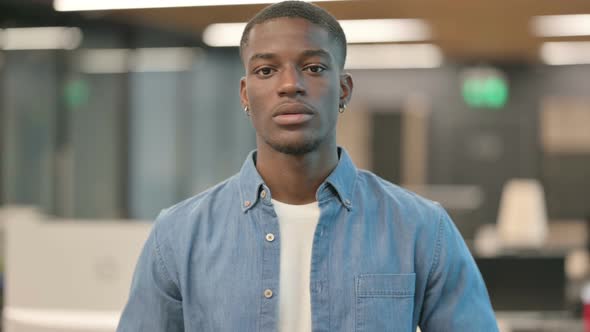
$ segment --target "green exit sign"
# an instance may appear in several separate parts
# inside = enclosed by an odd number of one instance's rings
[[[502,73],[496,69],[488,68],[466,69],[463,74],[462,85],[462,95],[466,104],[473,108],[499,109],[504,107],[508,99],[509,93],[509,89],[507,81]]]

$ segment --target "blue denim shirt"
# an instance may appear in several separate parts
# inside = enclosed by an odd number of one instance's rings
[[[441,206],[394,185],[369,172],[357,169],[344,149],[339,149],[340,157],[337,167],[317,190],[316,196],[321,211],[314,237],[311,264],[310,287],[313,331],[405,331],[415,331],[418,324],[423,332],[444,331],[498,331],[495,318],[483,280],[465,244],[455,226]],[[163,211],[158,218],[140,256],[133,279],[129,298],[117,331],[215,331],[265,332],[277,330],[279,298],[279,264],[281,235],[278,221],[271,200],[272,194],[255,168],[255,152],[252,152],[237,175],[206,191]]]

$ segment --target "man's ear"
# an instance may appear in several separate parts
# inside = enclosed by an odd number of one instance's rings
[[[340,104],[345,104],[343,105],[349,104],[352,95],[353,87],[353,83],[352,76],[348,73],[343,73],[340,77]]]
[[[250,106],[249,105],[249,103],[247,93],[247,88],[246,77],[242,77],[240,81],[240,98],[242,107]]]

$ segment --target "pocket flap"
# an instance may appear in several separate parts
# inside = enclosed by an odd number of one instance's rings
[[[409,274],[365,274],[357,276],[356,288],[357,296],[362,297],[413,297],[415,292],[415,273]]]

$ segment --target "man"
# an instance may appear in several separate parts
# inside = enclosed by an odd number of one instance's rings
[[[335,136],[337,118],[349,102],[353,88],[352,76],[343,72],[346,53],[346,38],[335,18],[317,6],[302,2],[286,1],[266,8],[254,17],[245,28],[241,44],[241,55],[246,71],[240,87],[241,101],[256,131],[257,150],[251,153],[238,174],[209,190],[163,211],[158,218],[140,256],[127,305],[122,316],[118,331],[283,331],[415,331],[418,324],[423,331],[497,331],[495,319],[482,278],[455,226],[440,206],[385,181],[371,173],[357,169],[344,149],[337,147]]]

